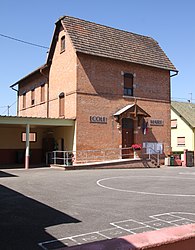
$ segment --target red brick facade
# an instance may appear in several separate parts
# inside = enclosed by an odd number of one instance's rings
[[[78,52],[75,48],[70,36],[68,32],[60,26],[56,30],[54,35],[55,39],[50,56],[53,59],[43,68],[38,69],[35,73],[18,82],[19,86],[19,116],[36,116],[44,117],[59,118],[59,97],[62,92],[64,95],[64,115],[60,118],[69,119],[75,119],[74,149],[78,150],[93,149],[118,148],[122,146],[122,138],[121,123],[117,122],[114,116],[116,112],[128,105],[136,103],[141,108],[151,116],[144,118],[149,125],[147,129],[147,133],[143,133],[143,119],[139,125],[138,116],[134,118],[134,135],[133,142],[142,144],[144,142],[157,142],[163,144],[164,152],[166,155],[171,151],[170,144],[170,70],[149,66],[142,64],[127,62],[110,58]],[[124,73],[131,73],[133,76],[133,96],[124,96]],[[40,102],[41,90],[41,85],[45,84],[45,102]],[[150,119],[164,121],[158,126],[150,126]],[[99,117],[107,122],[95,123],[91,122],[92,117]],[[65,34],[65,50],[61,52],[61,39]],[[31,93],[33,88],[35,92],[35,102],[32,106],[31,99]],[[23,103],[24,93],[26,93],[26,108],[23,107]]]
[[[119,147],[122,143],[121,133],[113,116],[115,112],[127,105],[134,103],[136,97],[138,105],[151,115],[151,119],[163,119],[165,125],[149,127],[148,132],[145,136],[142,132],[142,128],[135,128],[134,143],[151,142],[159,142],[163,143],[167,153],[170,149],[170,79],[169,72],[165,70],[113,60],[97,57],[80,54],[78,54],[78,96],[77,100],[78,104],[77,109],[77,138],[79,138],[77,145],[78,149],[90,149]],[[123,72],[129,73],[133,73],[134,77],[134,97],[123,97]],[[90,118],[93,115],[107,117],[107,124],[90,124]]]

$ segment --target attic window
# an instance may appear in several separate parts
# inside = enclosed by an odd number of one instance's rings
[[[65,51],[65,36],[62,36],[61,39],[61,52]]]
[[[177,128],[177,119],[173,119],[172,121],[171,119],[171,128]]]

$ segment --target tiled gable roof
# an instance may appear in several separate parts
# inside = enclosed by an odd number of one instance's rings
[[[125,31],[116,29],[91,22],[68,16],[64,16],[61,20],[63,26],[68,33],[70,37],[77,52],[78,52],[120,60],[139,64],[151,66],[168,70],[177,71],[177,70],[155,40],[149,37],[140,35]]]
[[[186,121],[191,127],[195,128],[195,105],[194,103],[184,102],[180,102],[172,101],[171,104],[172,109]]]

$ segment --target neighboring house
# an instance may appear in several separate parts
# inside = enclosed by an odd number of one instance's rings
[[[160,149],[163,154],[167,155],[171,152],[170,109],[170,77],[176,75],[178,71],[154,39],[144,36],[120,30],[72,17],[64,16],[57,21],[48,56],[45,64],[36,70],[15,83],[10,87],[14,88],[18,85],[18,116],[62,119],[74,122],[74,127],[55,127],[41,131],[42,145],[39,149],[41,153],[51,149],[51,145],[55,141],[59,150],[88,150],[131,147],[135,143],[153,147],[155,149]],[[37,131],[34,127],[30,126],[31,131]]]
[[[183,153],[185,149],[189,150],[190,151],[194,151],[195,149],[195,105],[194,103],[184,102],[180,102],[172,101],[171,104],[171,141],[172,151],[175,153],[179,153],[179,154]]]

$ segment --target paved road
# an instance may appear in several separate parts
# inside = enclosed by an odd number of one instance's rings
[[[54,249],[61,246],[70,246],[101,239],[109,238],[156,229],[164,227],[191,223],[195,222],[195,168],[182,168],[171,167],[167,168],[154,169],[100,170],[66,171],[53,169],[5,170],[0,171],[0,242],[1,249]]]

